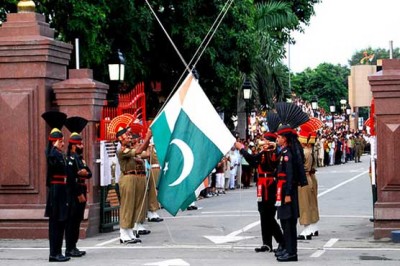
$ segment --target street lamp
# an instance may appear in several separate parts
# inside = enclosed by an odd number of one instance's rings
[[[336,111],[336,107],[334,102],[332,100],[330,107],[329,106],[332,117],[332,128],[334,131],[335,126],[334,121],[334,115]]]
[[[346,113],[347,121],[350,128],[350,121],[351,109],[351,105],[350,107],[349,103],[347,103],[346,108]]]
[[[249,133],[249,126],[248,108],[249,103],[248,103],[251,98],[252,93],[251,86],[251,82],[247,80],[245,80],[242,86],[243,91],[243,95],[245,102],[246,120],[246,135],[245,133],[246,140]]]
[[[318,101],[316,97],[314,97],[311,102],[311,106],[312,108],[314,113],[314,117],[318,117],[317,108],[318,110]]]
[[[125,58],[121,51],[118,49],[116,53],[113,53],[108,63],[109,74],[110,82],[110,87],[107,96],[108,106],[115,107],[117,107],[119,102],[119,95],[118,97],[120,83],[123,82],[124,78],[125,70]]]
[[[346,103],[347,105],[347,100],[343,99],[340,100],[340,102],[343,115],[344,113],[345,115]]]
[[[110,81],[116,81],[121,82],[124,80],[125,66],[125,58],[121,51],[118,48],[117,52],[112,55],[108,64]]]
[[[346,114],[349,115],[351,114],[351,107],[348,103],[346,106]]]
[[[243,87],[243,96],[246,101],[248,101],[251,97],[252,94],[251,85],[250,81],[246,80],[243,84],[242,89]]]

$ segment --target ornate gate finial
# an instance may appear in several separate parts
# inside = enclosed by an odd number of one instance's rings
[[[18,2],[17,7],[18,13],[28,13],[35,12],[35,3],[31,0],[22,0]]]

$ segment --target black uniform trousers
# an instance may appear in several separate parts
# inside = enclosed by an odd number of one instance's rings
[[[260,214],[261,231],[262,235],[263,245],[268,245],[271,249],[273,248],[272,243],[272,238],[273,236],[277,243],[283,245],[284,241],[282,231],[275,217],[276,212],[276,208],[273,203],[269,202],[258,202],[258,210]]]
[[[68,194],[67,189],[65,185],[55,184],[51,184],[48,194],[47,198],[47,202],[45,212],[45,216],[49,218],[49,234],[50,256],[56,256],[62,254],[62,247],[66,223],[68,216],[69,207],[67,203],[68,201]]]
[[[60,221],[57,217],[51,216],[49,218],[49,236],[50,252],[50,256],[56,256],[62,254],[62,249],[63,239],[66,223],[66,221]]]
[[[76,243],[78,242],[80,230],[80,225],[83,218],[86,205],[86,202],[80,203],[76,197],[71,205],[70,212],[66,226],[65,230],[66,250],[67,252],[71,251],[76,248]],[[86,197],[86,193],[84,193],[85,199]]]
[[[298,254],[297,253],[297,217],[289,217],[291,218],[284,219],[280,219],[281,227],[282,225],[283,234],[285,242],[285,248],[290,255]]]

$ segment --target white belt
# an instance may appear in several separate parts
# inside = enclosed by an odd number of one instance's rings
[[[160,168],[160,165],[158,164],[153,164],[152,163],[151,168]]]

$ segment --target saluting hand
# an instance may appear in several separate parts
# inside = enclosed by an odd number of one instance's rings
[[[290,195],[286,195],[285,198],[285,203],[291,203],[291,196]]]
[[[81,204],[82,203],[86,202],[86,198],[85,198],[84,194],[82,194],[78,196],[78,200]]]

